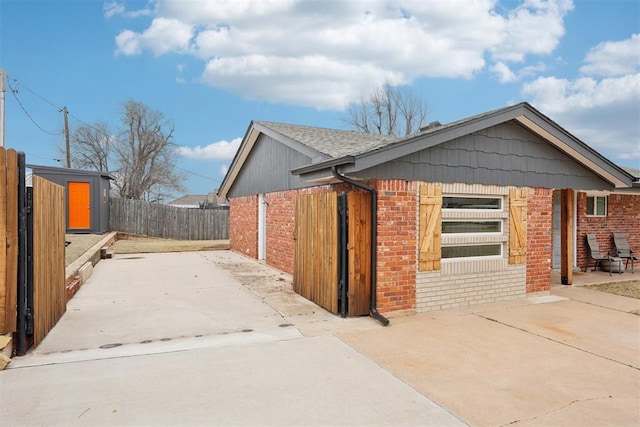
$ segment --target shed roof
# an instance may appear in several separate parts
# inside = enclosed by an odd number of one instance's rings
[[[71,175],[94,176],[98,176],[106,178],[111,180],[115,180],[115,177],[111,174],[107,172],[96,171],[57,167],[28,164],[27,163],[26,167],[32,169],[34,175],[38,175],[42,173],[65,174]]]

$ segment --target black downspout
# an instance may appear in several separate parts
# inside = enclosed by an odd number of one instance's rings
[[[378,312],[376,299],[377,281],[377,209],[377,192],[373,187],[351,179],[341,174],[337,171],[337,166],[332,166],[332,173],[334,177],[342,181],[367,191],[371,194],[372,219],[371,224],[371,268],[371,291],[370,308],[371,316],[377,320],[384,326],[389,326],[389,320],[380,313]]]

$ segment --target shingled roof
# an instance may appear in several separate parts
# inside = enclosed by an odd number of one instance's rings
[[[261,121],[257,121],[256,123],[261,125],[281,135],[285,136],[319,152],[333,158],[337,158],[349,155],[355,155],[371,151],[394,143],[403,139],[390,135],[373,134],[348,130],[342,130],[298,125]]]

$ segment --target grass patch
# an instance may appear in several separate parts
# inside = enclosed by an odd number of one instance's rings
[[[640,281],[636,280],[631,281],[615,282],[611,283],[597,284],[584,286],[589,289],[633,298],[640,299]]]

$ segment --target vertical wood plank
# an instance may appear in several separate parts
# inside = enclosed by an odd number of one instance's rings
[[[429,271],[440,270],[441,266],[441,246],[442,190],[440,185],[436,184],[423,184],[420,186],[419,203],[419,271]]]
[[[6,281],[7,287],[5,307],[6,307],[5,325],[4,332],[16,332],[17,328],[17,285],[18,263],[18,171],[17,152],[11,149],[6,152],[7,184],[6,199],[7,203],[6,218],[6,258],[7,262],[6,273]]]
[[[0,332],[9,332],[7,329],[7,319],[9,316],[9,312],[7,295],[10,285],[7,281],[7,262],[6,245],[7,223],[7,179],[6,156],[6,150],[0,146]]]
[[[338,228],[337,192],[306,195],[298,195],[296,199],[295,218],[294,267],[293,287],[294,291],[331,312],[337,315],[338,307]]]
[[[574,193],[573,189],[563,189],[561,192],[561,222],[560,226],[561,230],[561,283],[565,285],[571,285],[573,282],[573,260],[574,244],[575,240],[573,235],[574,223],[574,216],[573,205]]]
[[[521,264],[526,262],[526,228],[527,206],[527,188],[512,188],[509,192],[509,264]]]
[[[349,271],[348,312],[350,316],[368,315],[370,311],[371,281],[371,254],[370,250],[371,244],[371,194],[363,192],[350,192],[348,196],[348,210],[349,214],[348,233]]]
[[[62,316],[66,309],[64,245],[65,237],[65,188],[37,176],[32,176],[33,188],[33,289],[34,345],[37,346]]]

